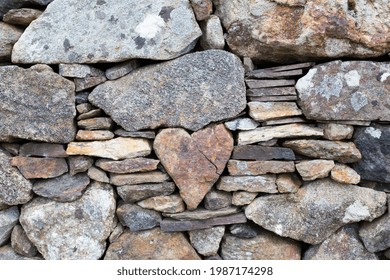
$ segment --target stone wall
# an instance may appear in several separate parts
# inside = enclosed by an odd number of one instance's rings
[[[20,0],[0,2],[0,175],[0,259],[269,259],[372,259],[390,259],[390,126],[390,66],[388,54],[390,50],[390,7],[387,0],[368,1],[272,0],[247,1],[197,0],[53,0]]]

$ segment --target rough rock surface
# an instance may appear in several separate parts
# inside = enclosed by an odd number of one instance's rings
[[[232,199],[232,204],[237,206],[241,206],[250,204],[256,197],[258,194],[258,193],[243,191],[236,191],[238,192],[233,192]]]
[[[128,131],[161,127],[182,127],[195,131],[200,129],[211,122],[233,117],[245,109],[246,104],[244,78],[244,70],[240,60],[234,55],[224,51],[214,50],[209,50],[190,54],[171,61],[138,69],[115,81],[109,81],[95,88],[89,96],[90,102],[102,109],[118,124]]]
[[[323,120],[348,120],[371,121],[375,120],[390,121],[390,101],[386,98],[390,93],[390,66],[389,62],[351,61],[344,62],[338,61],[328,62],[314,67],[309,70],[308,74],[299,80],[296,85],[299,98],[298,102],[305,116],[310,119]]]
[[[163,0],[156,1],[152,0],[141,1],[131,0],[120,1],[112,0],[99,1],[79,0],[67,0],[63,1],[55,1],[49,5],[41,17],[32,23],[26,30],[21,38],[15,46],[12,59],[14,63],[80,63],[119,62],[134,58],[140,58],[160,60],[173,59],[191,50],[194,46],[197,39],[201,34],[188,0],[175,0],[171,1]]]
[[[118,194],[125,202],[130,203],[136,202],[147,198],[156,196],[165,195],[169,195],[173,193],[175,189],[175,186],[173,182],[162,182],[164,183],[149,184],[129,185],[125,185],[117,187]]]
[[[11,243],[12,247],[15,251],[17,253],[23,256],[28,257],[33,257],[37,254],[37,250],[36,248],[28,238],[24,230],[20,225],[16,225],[13,229],[12,231],[11,238]]]
[[[39,259],[37,258],[33,258],[25,257],[16,253],[13,248],[9,245],[4,245],[6,246],[0,247],[0,260],[28,260]]]
[[[390,213],[386,213],[386,214],[371,222],[366,222],[362,224],[359,230],[359,234],[366,248],[371,252],[376,252],[384,250],[390,248]]]
[[[26,157],[16,156],[11,159],[11,164],[17,167],[23,176],[27,179],[52,178],[57,177],[67,172],[68,172],[68,166],[64,158],[46,158],[30,157]]]
[[[204,129],[189,135],[185,130],[177,128],[162,130],[156,137],[154,144],[154,149],[157,156],[180,190],[180,194],[189,209],[195,209],[220,176],[230,156],[233,146],[233,139],[229,131],[221,124],[217,125],[212,125]]]
[[[343,225],[364,220],[371,221],[380,216],[386,211],[386,195],[385,193],[350,185],[346,185],[335,182],[328,179],[323,179],[308,183],[302,187],[295,193],[291,194],[271,195],[263,196],[258,198],[247,207],[245,211],[247,218],[253,221],[266,229],[274,232],[281,236],[285,236],[311,244],[318,244],[322,242]]]
[[[78,173],[85,172],[92,166],[94,161],[93,158],[85,156],[70,156],[68,159],[69,168],[69,172],[72,176]]]
[[[103,159],[100,159],[96,161],[95,165],[108,172],[117,173],[128,173],[143,172],[156,170],[159,162],[158,160],[151,159],[145,158],[139,157],[141,158],[127,159],[120,161],[115,161]]]
[[[87,174],[89,178],[96,181],[105,183],[109,183],[110,181],[109,177],[107,176],[106,172],[105,172],[99,168],[93,166],[89,168]]]
[[[7,242],[11,235],[12,230],[14,226],[18,223],[19,215],[19,211],[17,207],[13,205],[13,207],[0,211],[0,246],[1,246]]]
[[[174,213],[183,212],[185,209],[185,205],[182,199],[179,195],[171,195],[167,196],[157,196],[151,197],[141,201],[137,202],[138,205],[144,208],[151,209],[161,212],[166,213]]]
[[[250,118],[237,118],[235,119],[224,123],[226,127],[227,128],[232,131],[241,130],[252,130],[258,127],[259,125],[259,123]]]
[[[225,231],[225,226],[217,226],[209,229],[194,230],[189,232],[190,241],[192,245],[196,250],[200,254],[204,256],[212,256],[218,253],[219,246]]]
[[[263,175],[269,173],[289,173],[295,171],[295,165],[293,161],[247,161],[229,160],[228,164],[228,168],[229,174],[234,176],[251,175]]]
[[[210,190],[206,195],[204,199],[204,205],[207,210],[216,210],[230,206],[232,202],[232,197],[230,193],[222,191],[214,190]]]
[[[239,238],[251,238],[255,237],[263,232],[264,230],[262,229],[257,225],[252,222],[246,222],[248,223],[237,224],[231,225],[229,228],[231,234]]]
[[[72,202],[63,203],[57,202],[44,198],[37,198],[22,207],[20,222],[27,234],[29,238],[34,244],[45,259],[99,259],[104,252],[106,246],[105,241],[109,236],[114,226],[115,202],[113,190],[110,185],[97,183],[93,183],[79,200]]]
[[[276,184],[279,192],[282,193],[292,193],[297,192],[299,188],[302,184],[301,180],[296,175],[292,174],[278,174],[276,180]]]
[[[302,112],[297,106],[295,102],[249,102],[248,104],[249,110],[249,114],[254,120],[259,121],[264,121],[281,118],[286,117],[297,116],[302,114]]]
[[[0,19],[2,18],[5,13],[12,9],[16,9],[22,7],[27,4],[42,5],[46,5],[53,1],[54,0],[2,0],[0,3]]]
[[[223,208],[215,210],[208,210],[200,208],[179,213],[175,213],[171,214],[169,213],[164,213],[164,216],[172,218],[178,220],[188,221],[189,220],[205,220],[217,217],[227,216],[235,213],[239,212],[239,208],[235,207],[225,207],[227,208]]]
[[[214,0],[213,2],[216,7],[216,14],[220,17],[227,32],[227,43],[232,51],[242,56],[248,56],[255,60],[264,60],[282,63],[317,60],[321,58],[334,58],[344,56],[362,58],[379,56],[388,53],[390,48],[390,39],[388,29],[390,21],[388,16],[390,9],[386,0],[372,2],[367,0],[359,1],[326,1],[318,0],[296,1],[264,0],[252,1],[230,0],[232,1]]]
[[[145,209],[139,206],[132,204],[123,204],[117,208],[116,212],[119,220],[123,225],[128,227],[133,232],[137,231],[150,229],[159,226],[161,219],[161,214],[153,210]]]
[[[63,145],[58,144],[46,143],[40,143],[30,142],[20,146],[19,153],[20,156],[30,156],[51,157],[67,157],[67,155]]]
[[[3,17],[3,21],[7,23],[12,24],[24,26],[28,26],[31,22],[39,17],[42,13],[40,10],[27,8],[24,8],[20,9],[13,9],[7,12]]]
[[[109,246],[105,258],[107,260],[199,260],[200,258],[194,249],[189,243],[183,233],[167,233],[163,232],[158,228],[154,229],[136,232],[133,232],[126,230],[124,232],[120,237]]]
[[[0,62],[5,61],[10,61],[13,46],[17,41],[22,34],[22,30],[12,25],[1,22],[0,23]]]
[[[320,126],[324,129],[324,138],[330,140],[339,141],[337,140],[351,139],[353,135],[354,129],[355,128],[351,125],[333,123],[327,123]]]
[[[58,143],[68,143],[75,139],[76,129],[72,120],[76,114],[75,105],[74,84],[70,81],[50,71],[39,72],[29,69],[24,69],[17,66],[5,66],[0,68],[0,120],[0,139],[8,137]]]
[[[309,181],[314,180],[319,178],[323,178],[327,177],[329,173],[333,168],[335,165],[333,160],[311,160],[309,161],[303,161],[299,163],[298,162],[295,166],[298,172],[302,177],[303,181]]]
[[[200,22],[200,27],[203,33],[202,37],[200,39],[200,44],[205,50],[210,49],[223,49],[225,45],[225,41],[223,31],[220,20],[217,16],[211,14],[210,18],[209,18],[202,22]]]
[[[222,176],[219,181],[217,185],[217,189],[230,192],[231,191],[238,191],[240,190],[250,192],[278,193],[277,188],[275,182],[276,180],[276,176],[272,174],[268,175],[256,176]]]
[[[146,172],[127,174],[119,174],[111,173],[110,176],[110,183],[117,186],[132,185],[142,184],[147,183],[161,183],[169,180],[170,179],[168,175],[166,173],[158,171],[152,171],[150,172]]]
[[[331,178],[337,182],[348,184],[358,184],[360,181],[360,176],[355,170],[348,166],[343,164],[336,164],[334,168],[331,171]]]

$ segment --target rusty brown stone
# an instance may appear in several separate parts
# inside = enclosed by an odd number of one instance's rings
[[[159,161],[157,160],[146,158],[135,158],[133,159],[126,159],[121,161],[117,161],[102,159],[97,160],[95,164],[102,169],[108,172],[115,173],[128,173],[143,172],[156,170],[158,165]]]
[[[68,171],[68,166],[64,158],[42,158],[26,157],[16,156],[11,159],[11,165],[17,167],[24,177],[28,179],[47,178],[52,178],[60,176]]]
[[[229,174],[234,176],[237,175],[263,175],[269,173],[276,173],[274,174],[283,173],[289,173],[295,171],[295,166],[293,161],[247,161],[229,160],[228,164],[228,168]]]

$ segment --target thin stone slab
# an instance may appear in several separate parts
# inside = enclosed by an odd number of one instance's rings
[[[225,127],[232,131],[241,130],[251,130],[257,128],[260,124],[252,119],[250,118],[238,118],[224,123]]]
[[[297,94],[295,88],[296,87],[275,87],[273,88],[268,88],[252,89],[248,89],[247,92],[247,96],[252,97],[274,96],[284,96],[295,95]]]
[[[225,231],[225,226],[217,226],[209,229],[204,229],[189,231],[189,235],[190,241],[192,245],[196,250],[200,254],[204,256],[213,256],[217,254],[220,246],[219,246]]]
[[[246,79],[245,81],[247,85],[250,89],[267,88],[274,87],[293,86],[295,85],[295,80],[287,79],[267,80],[268,79],[261,80],[263,79]]]
[[[1,147],[10,154],[16,156],[14,155],[19,155],[19,150],[21,145],[17,143],[2,143],[0,146]]]
[[[11,165],[17,167],[23,176],[27,179],[38,179],[42,178],[44,179],[57,177],[67,172],[68,172],[68,166],[64,158],[46,158],[26,157],[16,156],[11,159]]]
[[[171,214],[169,213],[164,213],[163,216],[171,218],[177,220],[185,221],[192,220],[205,220],[214,218],[219,217],[221,217],[237,213],[241,210],[240,209],[236,207],[229,207],[227,208],[223,208],[214,210],[200,209],[199,208],[195,210],[178,213]]]
[[[34,20],[38,18],[42,13],[42,11],[36,9],[26,8],[22,8],[20,9],[13,9],[8,11],[3,17],[3,22],[16,25],[27,26]]]
[[[361,226],[359,230],[359,235],[368,251],[373,252],[377,252],[385,250],[390,248],[390,214],[388,211],[387,213],[375,220],[370,222],[364,222]]]
[[[101,109],[93,109],[89,111],[81,114],[77,117],[77,120],[82,120],[89,119],[97,117],[101,117],[101,116],[103,112]]]
[[[293,150],[287,148],[277,147],[264,147],[256,145],[245,145],[243,146],[235,146],[232,154],[231,159],[244,160],[260,160],[258,161],[265,160],[295,160],[295,155]]]
[[[19,211],[17,206],[13,206],[13,207],[0,211],[0,246],[4,245],[9,239],[11,235],[13,227],[18,223],[19,215]]]
[[[156,170],[158,165],[160,161],[158,160],[140,157],[140,158],[127,159],[119,161],[116,161],[104,159],[100,159],[96,161],[95,165],[108,172],[120,174],[127,173],[132,173],[141,172],[152,171]]]
[[[137,60],[129,60],[131,61],[124,62],[114,66],[110,68],[105,71],[105,76],[106,74],[107,79],[111,80],[115,80],[126,75],[136,69],[140,67],[139,61]]]
[[[302,111],[298,108],[295,102],[249,102],[248,104],[249,110],[249,114],[254,120],[259,121],[264,121],[286,117],[297,116],[302,115]]]
[[[83,64],[64,64],[60,63],[58,67],[59,74],[64,77],[77,78],[84,78],[91,77],[104,76],[104,72],[101,70],[92,66]]]
[[[161,212],[166,213],[179,213],[184,211],[185,210],[185,206],[184,202],[180,196],[178,195],[169,195],[167,196],[157,196],[151,197],[141,201],[137,202],[138,205],[144,208],[151,209]]]
[[[85,172],[93,165],[94,161],[94,159],[90,157],[86,156],[71,156],[68,158],[69,168],[69,172],[71,176],[72,176],[78,173]]]
[[[99,118],[94,118],[81,120],[77,122],[78,127],[82,129],[89,130],[109,130],[113,125],[113,120],[112,122],[111,118],[103,117],[97,117]]]
[[[217,184],[217,189],[229,192],[234,191],[260,192],[269,193],[277,193],[277,187],[275,183],[276,179],[276,175],[270,174],[269,175],[253,176],[222,176]]]
[[[132,185],[128,185],[118,186],[117,189],[118,195],[127,203],[132,203],[146,199],[150,197],[165,195],[171,195],[175,190],[175,186],[173,182],[162,182],[164,183],[146,184]]]
[[[82,0],[69,0],[65,1],[55,1],[48,6],[42,16],[31,24],[25,32],[23,37],[18,43],[13,52],[13,63],[35,63],[42,62],[50,64],[67,63],[86,63],[119,62],[135,58],[140,58],[158,60],[167,60],[175,58],[188,52],[194,47],[197,39],[201,34],[188,0],[175,0],[171,1],[161,0],[148,0],[142,1],[128,0],[119,2],[115,0],[96,1]],[[35,41],[39,38],[39,43]]]
[[[316,136],[323,136],[323,129],[311,126],[304,124],[285,124],[287,125],[273,126],[263,127],[257,128],[253,130],[247,131],[243,131],[238,133],[238,145],[246,145],[258,142],[266,141],[274,139],[287,138],[303,137]]]
[[[43,143],[30,142],[25,144],[21,145],[19,152],[19,155],[24,157],[29,156],[35,156],[48,157],[57,158],[68,157],[68,156],[63,145],[59,144]]]
[[[333,160],[310,160],[308,161],[302,161],[298,163],[295,165],[298,172],[301,176],[304,181],[310,181],[321,178],[324,178],[328,176],[330,171],[335,167],[335,164]]]
[[[34,182],[33,186],[33,190],[37,195],[61,202],[70,202],[80,198],[82,195],[86,187],[89,185],[90,181],[89,177],[84,173],[77,174],[73,176],[67,173],[59,177],[53,179],[43,180],[38,180]]]
[[[35,257],[38,253],[37,249],[28,238],[24,230],[20,225],[16,225],[13,229],[11,235],[11,243],[12,247],[15,251],[18,254],[27,257]]]
[[[229,160],[227,167],[230,175],[236,176],[247,175],[254,175],[254,176],[267,174],[268,173],[278,174],[279,173],[289,173],[295,171],[295,165],[293,161],[247,161]]]
[[[267,69],[258,69],[247,74],[248,79],[249,78],[255,78],[259,79],[266,78],[286,78],[294,76],[299,76],[303,75],[303,71],[302,69],[298,69],[282,71],[274,71]]]
[[[320,125],[324,130],[324,138],[330,140],[337,141],[347,139],[351,139],[353,135],[354,131],[354,127],[351,125],[340,124],[334,123],[327,123],[329,124],[324,124]]]
[[[261,124],[264,126],[271,126],[280,125],[296,123],[304,123],[306,122],[303,118],[299,117],[292,117],[290,118],[286,118],[271,120],[266,121]]]
[[[99,141],[110,140],[114,138],[116,136],[111,131],[107,130],[92,130],[94,131],[86,130],[78,130],[76,136],[76,140],[81,141]]]
[[[248,101],[253,102],[280,102],[291,101],[295,101],[298,99],[296,95],[286,95],[282,96],[264,96],[256,97],[250,96],[248,97]],[[294,109],[296,110],[295,107]]]
[[[150,229],[157,227],[160,223],[162,218],[161,219],[161,214],[153,210],[145,209],[139,206],[132,204],[123,204],[117,208],[116,213],[120,222],[125,226],[129,228],[133,232]]]
[[[161,183],[169,180],[171,178],[166,173],[158,171],[151,171],[149,172],[136,173],[128,174],[120,174],[110,173],[110,183],[117,186],[130,185],[134,185],[146,183]]]
[[[127,131],[123,129],[116,129],[114,133],[119,136],[126,137],[140,138],[153,139],[155,138],[156,134],[155,132],[151,130],[149,131]]]
[[[232,202],[232,196],[230,193],[213,189],[209,192],[206,195],[204,199],[204,207],[208,210],[216,210],[227,207],[231,206]]]
[[[0,62],[6,61],[10,61],[12,52],[13,45],[16,43],[22,34],[23,30],[19,28],[12,25],[6,23],[0,22]]]
[[[99,168],[95,167],[96,166],[91,166],[88,170],[87,174],[90,179],[95,181],[105,183],[109,183],[110,181],[109,177],[107,176],[106,172],[105,172]]]
[[[75,78],[74,81],[76,93],[96,86],[105,82],[108,79],[103,75],[101,76],[93,77],[79,78]]]

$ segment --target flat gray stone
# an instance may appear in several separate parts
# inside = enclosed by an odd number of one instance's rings
[[[154,139],[156,135],[156,134],[153,130],[145,131],[127,131],[123,129],[116,129],[114,133],[119,136],[126,137],[139,138]]]
[[[42,5],[46,5],[53,1],[54,0],[2,0],[0,3],[0,19],[2,18],[5,13],[12,9],[15,9],[23,7],[25,5],[29,5],[34,4],[44,6]]]
[[[257,128],[260,124],[252,119],[250,118],[238,118],[224,123],[225,127],[232,131],[241,130],[251,130]]]
[[[0,139],[7,137],[19,138],[31,140],[58,143],[66,143],[70,142],[75,138],[76,130],[74,123],[74,117],[76,116],[75,103],[74,84],[70,81],[50,71],[38,72],[34,70],[21,68],[17,66],[5,66],[0,68],[0,120]]]
[[[143,1],[129,0],[122,1],[110,0],[101,1],[77,0],[69,0],[65,1],[55,1],[49,5],[41,17],[32,23],[26,30],[14,49],[12,59],[14,63],[35,63],[42,62],[50,64],[65,63],[82,63],[119,62],[135,58],[162,60],[172,59],[190,51],[195,45],[197,39],[201,34],[188,0],[147,0]]]
[[[0,246],[4,245],[9,239],[10,238],[13,227],[18,223],[19,215],[19,211],[17,206],[13,206],[13,207],[0,211]]]
[[[35,9],[25,8],[21,8],[23,9],[13,9],[7,12],[3,17],[3,21],[7,23],[12,24],[24,26],[28,26],[31,22],[39,17],[42,13],[42,11]]]
[[[51,157],[55,157],[53,158],[60,157],[68,157],[65,150],[64,146],[60,144],[44,143],[40,143],[31,142],[24,144],[22,144],[19,150],[19,155],[22,156],[32,156]]]
[[[175,190],[175,184],[172,182],[164,182],[162,183],[148,184],[128,185],[118,186],[117,189],[118,195],[127,203],[131,203],[139,201],[151,197],[165,195],[171,195]]]
[[[235,146],[232,154],[231,159],[242,160],[255,160],[259,161],[264,160],[262,161],[273,160],[295,160],[295,155],[293,150],[285,148],[279,147],[264,147],[256,145],[244,145],[242,146]]]
[[[251,238],[255,237],[261,233],[262,231],[262,229],[260,227],[253,223],[247,222],[249,223],[236,224],[229,226],[229,230],[231,234],[239,238]]]
[[[244,79],[244,71],[240,60],[234,55],[224,51],[216,50],[210,50],[186,55],[171,61],[137,69],[124,77],[114,81],[108,81],[94,89],[89,96],[89,101],[96,106],[104,110],[115,122],[126,130],[131,131],[161,127],[182,127],[194,131],[198,130],[210,123],[235,116],[245,109],[246,104]]]
[[[129,60],[131,61],[124,62],[120,64],[114,66],[110,68],[105,71],[105,76],[106,74],[107,79],[111,80],[115,80],[126,75],[132,71],[136,69],[140,66],[138,60]]]
[[[227,208],[223,208],[215,210],[210,210],[199,208],[195,210],[180,212],[182,213],[173,213],[175,214],[165,213],[163,214],[164,216],[178,220],[205,220],[218,217],[226,216],[237,213],[241,210],[240,209],[236,207],[229,207]]]
[[[110,181],[110,180],[105,171],[101,170],[101,169],[94,166],[93,166],[89,168],[87,173],[89,178],[92,180],[99,182],[105,183],[109,183]]]
[[[149,229],[159,226],[161,219],[161,214],[156,211],[143,208],[137,205],[131,204],[123,204],[117,208],[116,212],[119,220],[123,225],[128,227],[132,232]]]
[[[222,176],[217,184],[217,189],[230,192],[233,191],[262,192],[265,193],[278,193],[276,182],[276,175],[272,174],[267,175],[253,176]]]
[[[189,235],[191,244],[195,248],[198,253],[204,256],[213,256],[217,254],[219,249],[219,246],[225,231],[225,226],[217,226],[209,229],[204,229],[189,231]]]
[[[13,229],[11,235],[11,244],[16,253],[26,257],[32,257],[36,256],[37,252],[38,252],[36,248],[28,238],[24,230],[20,225],[16,225]]]
[[[134,173],[128,174],[120,174],[110,173],[110,183],[117,186],[130,185],[134,185],[146,183],[161,183],[169,180],[171,178],[166,173],[158,171],[151,171],[149,172]]]
[[[120,161],[115,161],[104,159],[100,159],[96,161],[95,165],[108,172],[117,173],[128,173],[143,172],[156,170],[158,165],[160,161],[152,159],[140,157],[141,158],[127,159]]]
[[[228,192],[216,190],[213,189],[206,194],[204,200],[204,205],[206,209],[211,210],[215,210],[231,206],[232,202],[232,195]]]
[[[92,166],[94,162],[93,158],[86,156],[71,156],[68,158],[69,168],[69,172],[72,176],[78,173],[85,172]]]
[[[220,20],[217,16],[213,15],[212,14],[209,18],[201,22],[200,23],[200,27],[203,33],[202,37],[200,39],[200,45],[201,45],[203,49],[207,50],[208,49],[224,49],[225,43],[225,41],[222,26]]]
[[[241,206],[250,204],[257,196],[259,194],[255,192],[239,191],[235,191],[237,192],[233,192],[232,199],[232,204],[236,206]]]
[[[376,252],[384,250],[390,248],[390,214],[387,213],[371,222],[364,222],[361,226],[359,230],[359,235],[368,251],[372,252]]]
[[[6,23],[0,22],[0,62],[6,61],[10,61],[11,57],[12,49],[14,45],[18,40],[22,34],[23,31],[19,28],[12,25]]]
[[[59,64],[58,69],[60,75],[64,77],[77,78],[84,78],[91,77],[104,76],[104,71],[103,71],[99,69],[88,65],[82,64]]]
[[[40,258],[31,258],[20,255],[15,252],[13,248],[9,245],[4,245],[6,246],[0,247],[0,260],[33,260],[42,259]]]

